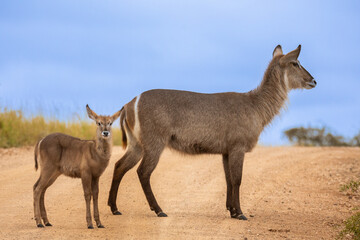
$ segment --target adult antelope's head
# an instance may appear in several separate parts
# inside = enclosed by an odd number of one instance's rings
[[[301,65],[298,59],[301,49],[301,44],[294,50],[284,55],[282,49],[279,44],[274,50],[273,55],[273,59],[276,59],[278,61],[278,65],[284,74],[284,80],[285,84],[289,90],[292,89],[311,89],[315,87],[317,83],[310,73]]]
[[[111,137],[111,128],[112,124],[120,115],[121,110],[120,110],[113,115],[111,116],[107,116],[97,115],[94,111],[93,112],[87,104],[86,107],[89,118],[95,121],[97,125],[97,136],[101,136],[102,138],[106,139]]]

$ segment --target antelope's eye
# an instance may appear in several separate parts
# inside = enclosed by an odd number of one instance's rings
[[[111,127],[112,123],[112,122],[110,122],[109,124]]]
[[[99,122],[97,122],[97,125],[100,126],[102,124]]]
[[[298,67],[299,67],[299,64],[296,62],[291,62],[293,66]]]

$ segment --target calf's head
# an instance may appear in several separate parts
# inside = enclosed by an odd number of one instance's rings
[[[120,110],[113,115],[111,116],[97,115],[93,110],[92,111],[88,105],[86,105],[87,113],[90,119],[94,120],[96,122],[97,126],[97,136],[101,136],[103,139],[107,139],[111,137],[111,128],[112,124],[120,115]]]

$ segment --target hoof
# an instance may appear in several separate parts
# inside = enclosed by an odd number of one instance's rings
[[[122,213],[117,210],[112,212],[114,216],[115,215],[122,215]]]
[[[100,228],[106,228],[101,224],[96,227]]]
[[[95,228],[91,225],[87,227],[89,228],[87,229],[93,229]]]
[[[37,227],[40,228],[44,228],[44,225],[40,223],[41,224],[37,224]]]
[[[234,218],[240,220],[249,220],[242,214],[233,214],[232,213],[231,218]]]
[[[249,220],[242,214],[239,215],[238,214],[235,218],[239,220]]]
[[[159,217],[167,217],[167,214],[163,213],[164,212],[160,212],[156,215]]]
[[[52,224],[50,223],[46,223],[45,226],[52,226]]]

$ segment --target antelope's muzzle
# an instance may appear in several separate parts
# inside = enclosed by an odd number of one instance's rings
[[[317,83],[314,78],[313,80],[312,78],[311,82],[309,82],[307,83],[309,87],[314,88],[316,85]]]
[[[103,137],[109,137],[110,136],[110,132],[108,131],[103,131],[102,134]]]

